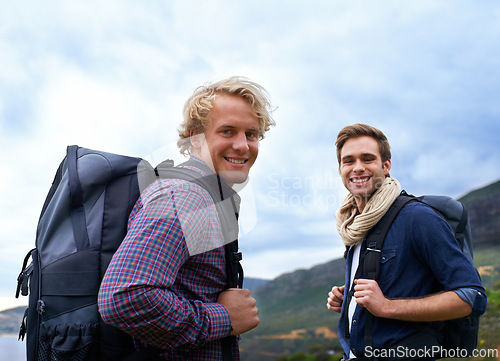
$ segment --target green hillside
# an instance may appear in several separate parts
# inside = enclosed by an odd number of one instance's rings
[[[281,332],[285,329],[291,330],[301,328],[305,325],[310,326],[325,326],[324,313],[327,295],[324,291],[344,280],[344,261],[341,259],[317,266],[307,270],[300,270],[283,275],[261,287],[253,293],[259,305],[259,312],[262,320],[256,332],[262,335],[269,335]]]
[[[286,274],[279,277],[256,290],[253,294],[259,307],[259,317],[261,321],[257,328],[242,336],[241,345],[242,360],[249,361],[259,361],[274,360],[282,354],[290,354],[300,351],[304,351],[317,344],[325,344],[332,348],[340,350],[335,331],[339,315],[326,309],[327,294],[333,285],[343,284],[344,280],[345,264],[343,259],[338,259],[312,268],[308,270],[301,270]]]

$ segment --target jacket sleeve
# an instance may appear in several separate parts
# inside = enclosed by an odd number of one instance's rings
[[[138,201],[130,218],[128,233],[112,260],[103,279],[98,299],[99,310],[104,321],[124,330],[141,340],[159,348],[174,348],[183,345],[188,347],[201,345],[208,341],[221,338],[228,335],[231,329],[229,314],[223,306],[217,303],[207,303],[199,300],[180,297],[171,291],[179,270],[190,256],[178,212],[184,205],[176,204],[176,200],[186,199],[197,207],[203,207],[206,200],[201,198],[194,192],[180,189],[176,191],[159,189],[148,193]],[[208,219],[203,217],[206,212],[196,211],[190,223],[193,227],[190,231],[192,237],[196,237],[196,233],[205,226]]]
[[[435,277],[446,291],[455,291],[463,300],[471,305],[472,309],[472,316],[480,316],[485,312],[487,303],[486,294],[477,271],[460,249],[454,236],[453,232],[447,222],[437,215],[433,210],[428,207],[414,207],[409,230],[413,240],[412,244],[416,254],[420,256],[432,269]]]

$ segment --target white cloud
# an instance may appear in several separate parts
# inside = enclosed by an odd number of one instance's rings
[[[28,306],[28,302],[26,297],[25,297],[18,299],[13,299],[13,297],[7,297],[9,296],[4,297],[0,296],[0,311],[13,308],[16,307]],[[21,324],[21,320],[19,320],[19,327]]]
[[[115,151],[137,148],[136,143],[161,129],[162,112],[160,104],[154,104],[140,94],[129,88],[121,88],[119,84],[110,84],[85,75],[73,68],[65,69],[62,65],[57,74],[44,90],[39,100],[39,127],[36,131],[39,139],[48,140],[55,146],[62,150],[67,144],[79,144],[92,148]]]

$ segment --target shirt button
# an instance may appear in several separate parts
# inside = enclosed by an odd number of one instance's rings
[[[353,320],[352,323],[355,324],[358,322],[355,320]]]

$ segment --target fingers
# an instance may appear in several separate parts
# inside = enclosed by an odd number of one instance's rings
[[[344,297],[343,293],[345,288],[345,286],[337,287],[339,286],[335,286],[331,288],[333,289],[328,293],[327,303],[326,305],[328,309],[336,312],[340,313]]]
[[[368,292],[372,292],[377,290],[378,288],[378,284],[375,280],[363,279],[358,279],[354,280],[355,285],[354,288],[355,294],[354,292],[354,297],[361,297],[367,293]]]
[[[382,292],[378,284],[375,280],[360,279],[356,280],[355,279],[354,296],[357,304],[362,307],[366,308],[369,312],[378,317],[383,317],[385,310],[388,309],[389,305],[391,301],[386,298]]]
[[[367,308],[371,313],[377,312],[378,314],[380,310],[384,305],[387,300],[384,296],[379,287],[377,282],[373,280],[363,279],[357,279],[353,282],[355,283],[353,296],[356,302],[359,306]],[[334,286],[328,294],[327,303],[326,305],[327,309],[340,313],[341,311],[344,298],[345,285],[340,287]]]
[[[329,299],[342,302],[344,298],[344,288],[346,287],[342,286],[340,287],[334,286],[330,292],[328,293]]]

